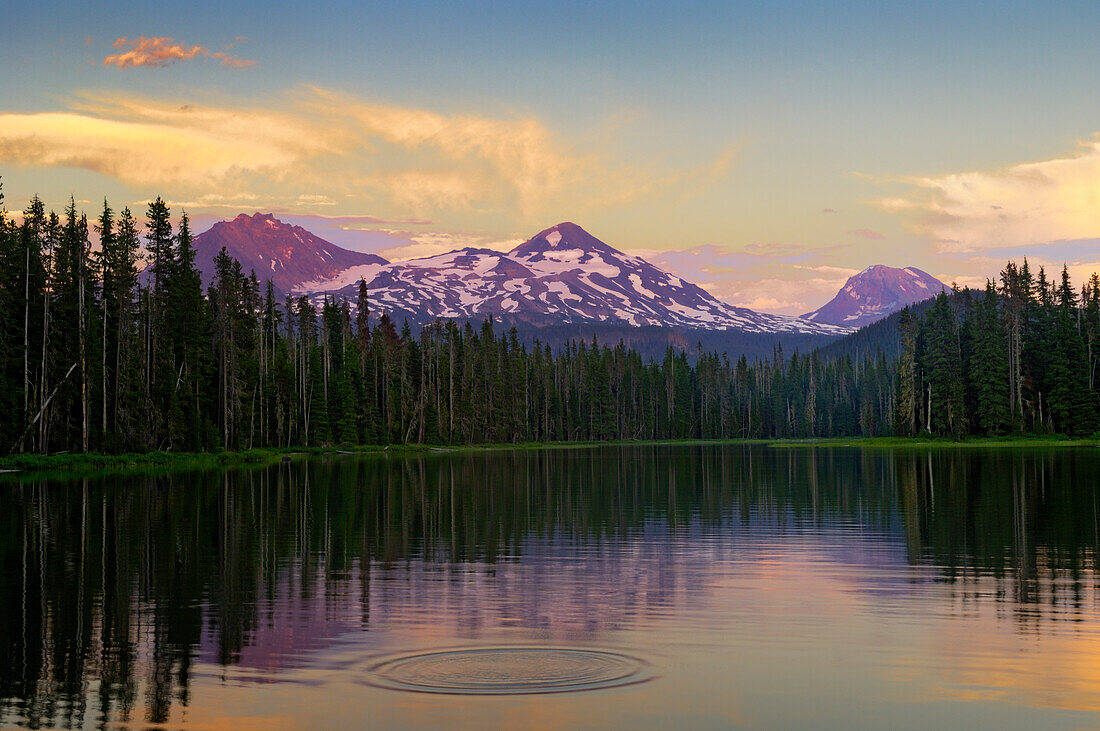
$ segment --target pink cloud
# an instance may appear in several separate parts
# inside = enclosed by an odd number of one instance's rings
[[[775,255],[793,254],[803,250],[804,247],[794,244],[772,242],[766,243],[748,243],[745,248],[757,252]]]
[[[223,66],[238,68],[247,67],[255,65],[255,61],[251,60],[240,59],[223,52],[214,52],[210,55],[220,61]]]
[[[864,228],[848,231],[851,235],[873,240],[884,240],[886,237],[882,234],[873,230]]]
[[[122,52],[106,56],[102,62],[104,66],[114,66],[120,69],[143,67],[164,67],[180,61],[189,60],[199,57],[215,58],[224,66],[236,68],[254,66],[256,61],[240,59],[223,52],[214,52],[200,45],[186,46],[176,43],[174,38],[141,36],[134,39],[119,37],[112,46]]]
[[[823,208],[821,213],[828,214],[836,214],[838,210],[831,208]]]

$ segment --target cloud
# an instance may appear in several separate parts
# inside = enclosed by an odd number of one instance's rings
[[[930,236],[942,251],[973,252],[983,250],[1048,244],[1053,242],[1100,237],[1100,141],[1081,142],[1076,153],[1043,161],[1016,164],[999,170],[962,172],[936,176],[903,178],[901,182],[911,187],[908,195],[880,199],[877,203],[882,210],[904,216],[913,227]]]
[[[848,233],[851,235],[872,240],[884,240],[886,237],[882,234],[873,230],[864,228],[849,231]]]
[[[253,66],[257,63],[253,60],[240,59],[224,52],[212,52],[210,56],[220,61],[223,66],[235,68],[244,68]]]
[[[351,129],[373,144],[389,146],[428,162],[428,166],[378,176],[375,184],[387,189],[404,206],[416,210],[432,207],[463,208],[490,197],[511,197],[523,212],[532,212],[546,199],[576,186],[590,187],[587,178],[607,172],[595,153],[578,151],[556,137],[545,125],[533,117],[497,118],[463,114],[449,116],[437,112],[367,102],[348,95],[313,87],[307,90],[304,102],[305,107]]]
[[[752,243],[746,244],[745,248],[751,252],[770,255],[789,255],[798,253],[804,251],[804,247],[794,244],[778,242],[768,242],[764,243]]]
[[[762,271],[760,278],[741,282],[724,297],[732,304],[760,311],[792,315],[800,315],[812,311],[834,297],[846,281],[847,277],[783,277],[767,276]]]
[[[114,66],[119,69],[143,67],[164,67],[180,61],[191,60],[197,57],[216,58],[223,66],[237,68],[253,66],[255,61],[237,58],[223,51],[214,51],[199,45],[185,46],[168,37],[150,37],[140,36],[133,39],[121,36],[111,45],[121,53],[105,56],[102,66]],[[228,48],[243,39],[239,36]]]
[[[836,214],[839,212],[835,209],[831,208],[823,208],[822,211],[823,214]]]
[[[340,225],[346,229],[360,228],[373,230],[375,226],[389,226],[432,225],[437,222],[430,219],[424,219],[408,218],[404,219],[396,218],[388,218],[371,215],[335,215],[311,214],[309,217]]]
[[[768,296],[763,296],[747,301],[741,301],[733,303],[737,306],[744,307],[760,312],[776,313],[782,310],[800,309],[802,305],[800,301],[783,300]]]
[[[0,113],[0,161],[24,166],[81,168],[100,173],[132,185],[161,187],[179,184],[207,191],[214,184],[249,173],[276,177],[300,160],[327,149],[312,132],[310,126],[278,114],[256,113],[244,117],[217,110],[171,109],[151,106],[137,112],[139,120],[107,119],[87,114],[56,112],[30,114]]]
[[[424,171],[413,170],[382,177],[375,182],[375,186],[387,193],[397,205],[405,209],[417,211],[431,208],[448,210],[460,210],[472,207],[481,195],[482,188],[476,179],[457,170]]]
[[[816,266],[794,265],[792,268],[821,274],[826,274],[847,278],[859,273],[860,269],[821,264]]]
[[[300,194],[294,204],[300,206],[308,206],[312,207],[319,206],[332,206],[336,204],[334,200],[325,195],[311,194]]]
[[[230,196],[214,193],[207,193],[189,200],[174,200],[170,199],[164,202],[171,208],[194,209],[198,208],[202,209],[221,208],[238,209],[250,207],[258,207],[262,204],[258,195],[245,193]],[[129,204],[131,208],[144,208],[149,201],[133,201]]]
[[[674,198],[709,186],[728,173],[735,150],[726,148],[704,163],[680,169],[616,158],[605,145],[578,143],[561,136],[532,114],[457,114],[377,102],[318,87],[298,87],[256,102],[195,103],[191,100],[86,92],[76,96],[67,112],[0,114],[0,162],[33,167],[66,167],[92,170],[139,189],[142,195],[163,194],[190,201],[214,189],[226,197],[248,192],[270,202],[305,209],[336,205],[347,211],[348,196],[384,221],[436,220],[445,215],[467,229],[475,218],[526,226],[562,216],[579,217],[659,196]]]
[[[802,314],[817,308],[832,298],[856,270],[823,263],[823,259],[846,247],[840,246],[811,249],[802,246],[778,243],[749,245],[742,251],[730,251],[720,246],[708,245],[679,250],[660,251],[648,250],[632,250],[627,253],[643,257],[663,269],[696,283],[722,301],[760,311],[794,315]]]
[[[400,261],[433,256],[464,248],[488,249],[505,253],[524,242],[520,239],[512,240],[500,240],[482,234],[441,232],[415,232],[391,229],[382,229],[385,233],[394,238],[407,240],[409,243],[381,250],[379,254],[390,261]]]

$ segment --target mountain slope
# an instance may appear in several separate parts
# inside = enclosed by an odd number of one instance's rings
[[[896,268],[880,265],[874,265],[851,277],[831,301],[817,310],[804,314],[803,318],[815,322],[858,328],[874,322],[909,305],[931,298],[948,287],[934,277],[914,267]]]
[[[898,310],[866,326],[851,334],[823,345],[819,350],[821,357],[832,358],[848,356],[855,360],[860,360],[870,357],[877,357],[881,353],[891,362],[900,356],[901,348],[901,337],[899,328],[902,309]],[[910,311],[919,319],[934,305],[934,297],[909,305]],[[959,297],[965,296],[965,289],[963,294],[954,294],[949,290],[947,294],[956,308],[960,305]]]
[[[502,314],[518,322],[546,325],[589,322],[615,322],[635,326],[656,326],[754,332],[842,335],[854,328],[778,315],[765,314],[723,303],[704,290],[637,257],[626,255],[596,238],[575,224],[566,222],[544,230],[507,253],[470,248],[426,258],[394,263],[383,267],[367,279],[372,308],[421,324],[436,319],[470,319]],[[327,291],[354,300],[358,286],[341,275],[328,282],[311,283],[313,291]]]
[[[196,265],[207,283],[214,275],[213,260],[223,246],[233,258],[240,261],[245,272],[254,271],[260,281],[270,280],[282,295],[311,282],[326,281],[354,267],[381,267],[389,262],[376,255],[350,251],[324,240],[301,227],[287,224],[268,214],[257,213],[251,216],[241,214],[231,221],[220,222],[195,237]]]

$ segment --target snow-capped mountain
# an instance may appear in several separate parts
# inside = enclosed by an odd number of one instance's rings
[[[545,230],[507,253],[471,248],[425,258],[376,266],[359,266],[368,284],[371,309],[422,323],[439,318],[480,318],[496,314],[535,324],[583,322],[617,322],[632,325],[654,325],[719,330],[733,329],[748,332],[844,334],[854,328],[780,315],[765,314],[723,303],[702,289],[637,257],[627,255],[595,238],[574,223],[562,223]],[[302,291],[331,292],[354,301],[358,291],[356,272],[349,270],[324,281],[313,281],[298,287]]]
[[[883,318],[907,305],[919,302],[934,296],[947,288],[940,280],[915,267],[895,268],[882,265],[873,265],[848,279],[844,286],[832,300],[820,308],[802,316],[806,320],[822,324],[830,324],[858,328]]]
[[[254,271],[260,281],[270,280],[282,295],[307,283],[328,280],[354,267],[379,267],[386,264],[386,260],[375,255],[347,250],[318,237],[301,227],[287,224],[268,214],[257,213],[251,216],[242,213],[233,220],[215,223],[211,228],[195,237],[196,265],[203,277],[204,282],[210,282],[213,276],[213,260],[222,247],[226,248],[230,256],[240,261],[245,272]]]

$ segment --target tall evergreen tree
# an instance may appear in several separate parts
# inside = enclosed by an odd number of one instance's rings
[[[897,411],[895,422],[896,433],[902,436],[914,436],[918,433],[920,408],[922,389],[918,377],[917,363],[918,359],[917,349],[919,329],[919,322],[909,307],[905,307],[900,314],[899,327],[901,334],[901,351],[898,365],[896,405]]]
[[[970,321],[970,333],[973,346],[970,354],[969,375],[970,386],[975,396],[974,423],[988,435],[1002,434],[1008,429],[1010,421],[1009,374],[1008,343],[999,322],[998,297],[995,285],[989,281]]]
[[[959,436],[966,432],[967,424],[961,350],[958,325],[948,297],[941,291],[923,322],[926,343],[925,362],[927,397],[927,426],[932,433]]]
[[[1084,337],[1078,327],[1076,294],[1070,283],[1068,270],[1064,265],[1059,286],[1055,290],[1054,303],[1056,309],[1054,325],[1054,340],[1051,344],[1049,375],[1049,406],[1050,418],[1055,430],[1062,433],[1079,435],[1093,432],[1096,428],[1096,415],[1095,398],[1089,393],[1088,378],[1088,356]]]

